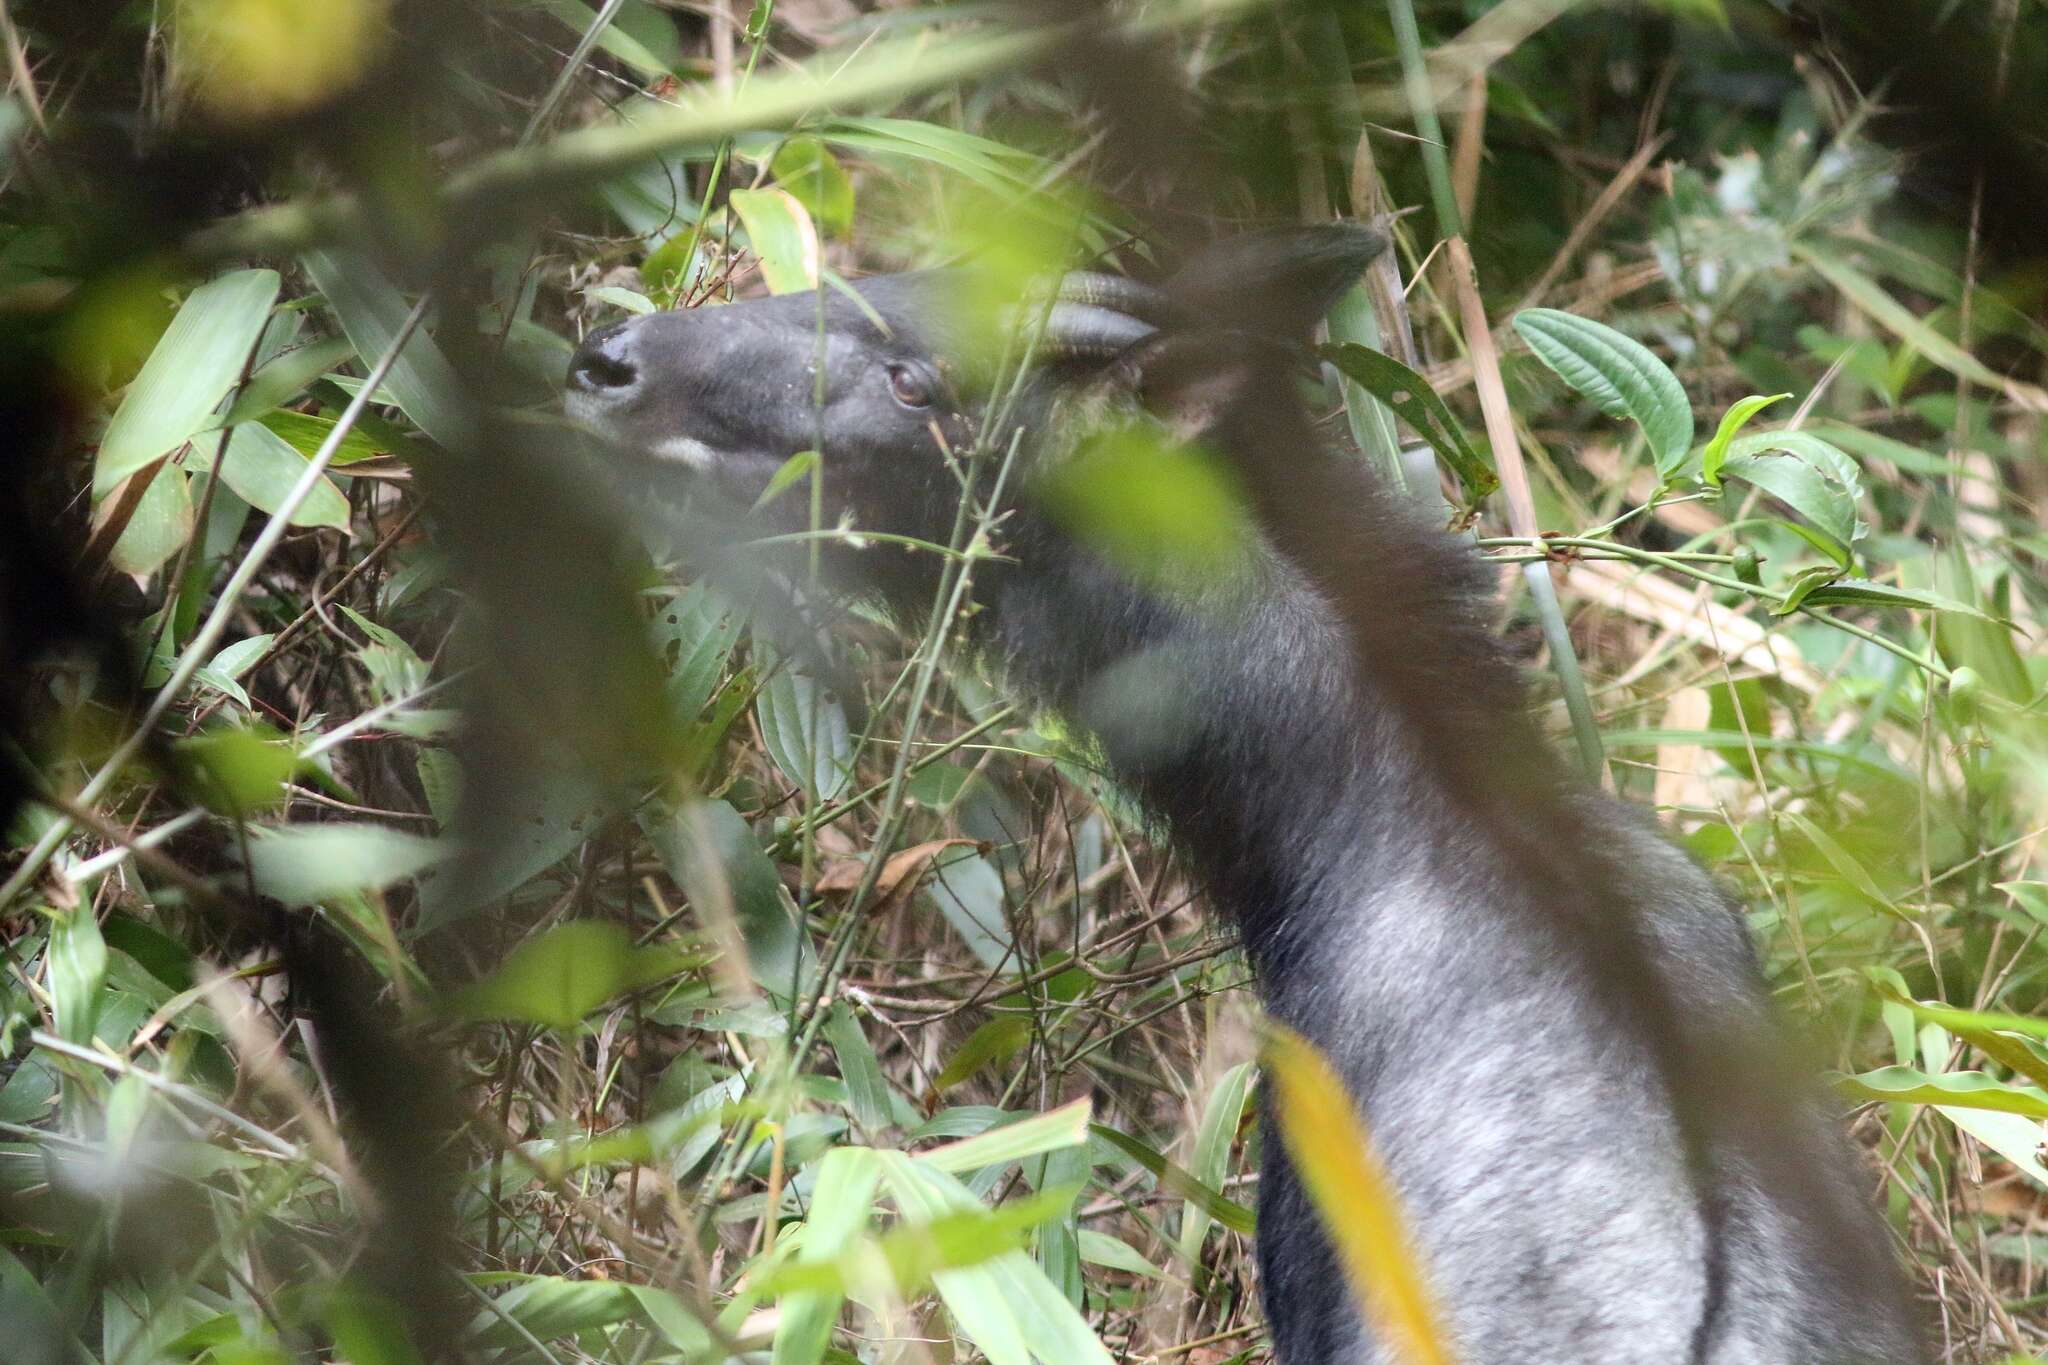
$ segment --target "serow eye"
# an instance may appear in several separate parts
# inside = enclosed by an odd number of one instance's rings
[[[926,378],[910,366],[898,363],[891,363],[886,367],[891,394],[897,402],[907,408],[922,409],[930,406],[933,400],[932,387]]]

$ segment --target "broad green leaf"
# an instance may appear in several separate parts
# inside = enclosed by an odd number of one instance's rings
[[[756,714],[767,749],[784,775],[818,801],[831,801],[845,792],[852,778],[854,758],[850,724],[837,697],[789,660],[779,666],[769,665],[770,672],[756,700]]]
[[[1184,1169],[1132,1137],[1100,1124],[1090,1124],[1090,1135],[1104,1141],[1154,1175],[1162,1188],[1184,1199],[1197,1203],[1209,1217],[1234,1232],[1248,1236],[1253,1234],[1256,1219],[1251,1209],[1228,1198],[1197,1180]]]
[[[578,774],[546,770],[535,773],[516,796],[505,798],[506,817],[497,829],[473,832],[464,823],[458,806],[453,831],[440,844],[448,864],[421,887],[421,914],[414,930],[424,935],[515,892],[579,848],[599,824],[608,806],[593,784]],[[368,666],[395,668],[401,678],[410,673],[414,657],[409,646],[400,651],[374,638],[359,654]]]
[[[1109,1365],[1111,1358],[1073,1306],[1058,1291],[1034,1262],[1020,1251],[1006,1250],[976,1266],[934,1272],[931,1280],[961,1329],[988,1357],[993,1365],[1022,1364],[1034,1357],[1045,1365]],[[936,1224],[949,1213],[987,1215],[987,1211],[952,1177],[894,1152],[878,1153],[884,1183],[910,1223]],[[1057,1212],[1071,1193],[1042,1196],[1032,1215],[1041,1219]]]
[[[262,422],[247,422],[235,427],[225,442],[224,458],[216,453],[221,443],[216,433],[194,442],[191,467],[216,470],[223,481],[250,505],[266,513],[275,513],[308,466],[308,458]],[[303,527],[322,526],[348,531],[350,512],[348,501],[335,484],[323,475],[295,510],[290,524]]]
[[[798,984],[805,954],[801,927],[783,889],[775,865],[760,848],[744,818],[727,801],[695,801],[663,819],[649,810],[641,820],[664,864],[702,916],[716,918],[728,909],[742,941],[752,979],[776,998],[787,999]]]
[[[1744,426],[1760,411],[1791,396],[1788,392],[1767,396],[1751,395],[1737,402],[1724,415],[1715,435],[1704,448],[1701,465],[1701,479],[1711,487],[1718,487],[1720,472],[1731,442]]]
[[[50,1365],[91,1359],[71,1335],[66,1313],[58,1307],[36,1275],[6,1247],[0,1247],[0,1358],[28,1365]]]
[[[2020,1114],[2038,1120],[2048,1119],[2048,1095],[2033,1087],[2000,1081],[1982,1072],[1964,1071],[1930,1075],[1912,1067],[1892,1066],[1836,1079],[1836,1088],[1853,1099],[1924,1104]]]
[[[1854,544],[1867,530],[1857,513],[1861,492],[1859,473],[1852,457],[1824,440],[1805,431],[1777,431],[1740,436],[1732,442],[1718,472],[1722,480],[1740,480],[1765,491],[1792,509],[1802,520],[1786,523],[1845,569],[1852,563]]]
[[[109,562],[116,568],[133,575],[150,574],[183,548],[193,532],[196,517],[185,471],[167,463],[154,474],[132,512],[128,522],[109,553]],[[145,470],[133,477],[149,477]]]
[[[308,459],[318,453],[338,423],[336,418],[277,409],[264,415],[257,421]],[[366,429],[374,424],[381,430],[387,424],[367,422],[365,413],[342,439],[330,459],[330,466],[337,468],[377,458],[387,454],[404,454],[414,443],[379,438]]]
[[[85,1046],[91,1042],[99,1015],[108,966],[106,946],[92,907],[88,902],[60,918],[51,931],[48,950],[50,991],[57,1035],[66,1041]]]
[[[1147,582],[1175,586],[1206,584],[1233,570],[1254,541],[1235,472],[1213,454],[1170,438],[1164,430],[1150,425],[1134,425],[1096,435],[1039,480],[1038,496],[1049,513],[1083,542]]]
[[[1241,1063],[1228,1069],[1219,1079],[1205,1107],[1189,1169],[1191,1175],[1210,1189],[1223,1189],[1228,1175],[1228,1161],[1237,1131],[1242,1121],[1254,1071],[1252,1063]],[[1197,1261],[1211,1221],[1198,1201],[1184,1202],[1179,1244],[1183,1254],[1191,1261]]]
[[[1005,889],[1001,873],[987,858],[966,849],[939,855],[923,888],[947,920],[983,964],[991,970],[1018,968],[1013,937],[1006,914]]]
[[[1391,1178],[1381,1165],[1342,1078],[1312,1045],[1280,1024],[1269,1022],[1263,1057],[1275,1091],[1278,1126],[1294,1166],[1333,1243],[1357,1301],[1377,1331],[1415,1365],[1448,1365],[1451,1356]]]
[[[1640,343],[1605,325],[1557,309],[1525,309],[1514,317],[1513,326],[1540,359],[1575,389],[1589,397],[1609,416],[1633,419],[1646,434],[1658,473],[1667,479],[1678,470],[1690,450],[1695,428],[1691,408],[1683,386],[1661,360]]]
[[[797,1259],[799,1265],[838,1261],[866,1227],[871,1217],[881,1170],[873,1152],[863,1148],[840,1148],[829,1151],[821,1161]],[[796,1290],[782,1297],[771,1365],[817,1365],[829,1343],[844,1294],[828,1289]]]
[[[1475,504],[1498,488],[1498,480],[1489,463],[1472,447],[1462,427],[1425,378],[1385,353],[1361,346],[1336,344],[1319,347],[1318,355],[1388,406],[1427,442],[1464,487],[1468,504]]]
[[[553,1276],[522,1277],[511,1289],[493,1299],[491,1308],[480,1311],[471,1323],[470,1336],[475,1345],[486,1349],[525,1348],[528,1336],[543,1341],[641,1319],[641,1302],[630,1286],[615,1281],[591,1279],[574,1280]],[[514,1323],[525,1330],[525,1336],[513,1327]]]
[[[1018,1160],[1085,1142],[1090,1128],[1091,1103],[1084,1098],[1039,1115],[1002,1126],[970,1138],[917,1153],[915,1159],[930,1168],[956,1174]]]
[[[675,975],[695,965],[698,959],[665,945],[636,946],[627,930],[609,921],[571,920],[518,947],[488,978],[457,993],[450,1002],[453,1012],[468,1019],[517,1020],[564,1031],[573,1029],[588,1014],[616,996]]]
[[[222,676],[237,680],[268,649],[275,638],[275,633],[261,633],[233,642],[219,649],[208,663],[208,667]]]
[[[1388,475],[1403,475],[1396,482],[1405,486],[1400,441],[1394,413],[1386,403],[1347,375],[1339,385],[1353,441],[1373,466]],[[1353,345],[1378,352],[1384,343],[1368,290],[1360,282],[1346,289],[1326,315],[1329,342],[1335,345]]]
[[[374,366],[390,349],[411,309],[370,258],[357,252],[315,250],[304,255],[303,263],[366,367]],[[469,447],[472,428],[464,395],[468,390],[421,324],[412,334],[385,379],[382,389],[421,430],[445,447],[459,451]]]
[[[122,479],[178,448],[210,423],[213,412],[242,373],[279,293],[280,277],[274,270],[233,271],[192,291],[125,394],[102,439],[93,477],[94,498],[103,498]]]
[[[750,243],[760,261],[762,274],[772,293],[781,294],[813,290],[819,286],[820,248],[817,230],[802,202],[784,189],[771,188],[734,190],[728,200],[746,228]]]
[[[862,1129],[871,1134],[880,1133],[895,1122],[890,1089],[874,1051],[847,1001],[839,999],[829,1007],[822,1031],[833,1050],[848,1093],[851,1110]]]
[[[2048,1186],[2048,1169],[2041,1161],[2043,1137],[2041,1122],[2033,1118],[2017,1114],[1937,1104],[1936,1110],[1961,1130],[1990,1148],[2042,1186]]]
[[[1104,1233],[1084,1228],[1078,1234],[1078,1246],[1081,1259],[1089,1264],[1155,1279],[1166,1279],[1165,1272],[1124,1241]]]
[[[376,891],[412,877],[435,864],[444,854],[439,842],[382,826],[336,822],[250,830],[249,860],[257,891],[290,906],[305,906],[352,893]]]
[[[771,162],[771,171],[778,184],[800,202],[820,231],[829,237],[842,237],[852,229],[855,205],[854,183],[835,156],[816,137],[802,136],[785,140]]]
[[[313,341],[277,355],[258,368],[238,393],[221,425],[226,428],[262,418],[298,396],[318,377],[355,356],[355,347],[344,336]]]
[[[298,757],[290,744],[268,727],[220,729],[175,742],[173,752],[189,769],[196,792],[208,806],[222,814],[237,818],[276,805],[283,800],[284,786],[298,767]]]
[[[990,1065],[1011,1058],[1029,1042],[1031,1035],[1030,1021],[1021,1015],[1005,1014],[988,1020],[976,1027],[932,1080],[933,1091],[941,1093],[968,1080]]]

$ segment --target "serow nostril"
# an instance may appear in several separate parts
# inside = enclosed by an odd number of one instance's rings
[[[600,352],[585,352],[578,355],[572,365],[570,377],[572,385],[588,390],[617,389],[629,387],[637,380],[637,368],[632,363],[605,355]]]
[[[568,379],[570,387],[589,392],[624,389],[632,386],[638,378],[638,367],[631,358],[632,351],[629,322],[625,324],[617,324],[591,334],[578,349],[570,365]]]

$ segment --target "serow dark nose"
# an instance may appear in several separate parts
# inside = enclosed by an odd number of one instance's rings
[[[640,371],[632,356],[630,320],[604,328],[587,336],[570,362],[567,382],[571,388],[592,393],[617,393],[635,386]]]

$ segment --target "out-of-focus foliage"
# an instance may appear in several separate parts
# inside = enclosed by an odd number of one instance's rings
[[[945,641],[950,613],[911,641],[853,615],[830,656],[794,648],[790,624],[650,553],[552,418],[573,339],[615,317],[976,256],[1007,300],[1057,265],[1146,265],[1150,208],[1193,179],[1226,216],[1367,216],[1431,203],[1380,5],[1057,6],[1002,22],[980,9],[813,0],[695,6],[589,0],[0,2],[0,416],[9,505],[0,526],[1,794],[19,793],[0,881],[0,1361],[388,1361],[1261,1360],[1249,1237],[1260,1106],[1246,968],[1186,877],[1056,718],[1023,714]],[[1863,7],[1696,3],[1574,9],[1516,1],[1421,6],[1459,199],[1543,544],[1486,504],[1475,529],[1489,554],[1552,563],[1615,786],[1648,804],[1744,897],[1774,985],[1829,1067],[1957,1360],[2027,1350],[2044,1338],[2048,983],[2040,711],[2047,261],[2011,211],[2021,161],[1925,151],[1930,121],[1972,128],[2048,62],[2048,5],[1898,8],[1890,34]],[[1488,491],[1472,346],[1427,212],[1393,218],[1394,261],[1334,317],[1329,430],[1460,505]],[[1069,500],[1141,567],[1238,552],[1229,497],[1186,451],[1099,450],[1117,482],[1171,485],[1133,519],[1078,465]],[[1516,586],[1508,625],[1538,664],[1537,611]],[[1438,407],[1355,345],[1378,346],[1436,386]],[[820,471],[799,454],[775,494],[802,500]],[[1397,413],[1442,459],[1402,458]]]

